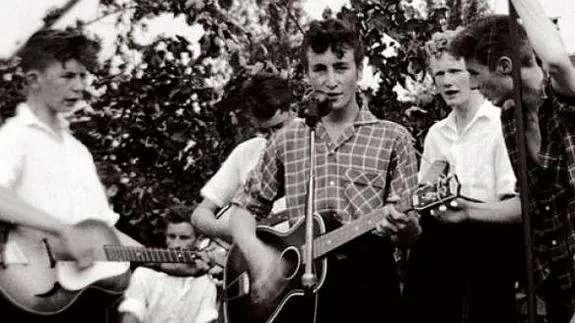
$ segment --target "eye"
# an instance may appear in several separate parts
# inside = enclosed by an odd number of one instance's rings
[[[314,72],[322,72],[326,70],[326,66],[324,65],[313,65],[312,70]]]

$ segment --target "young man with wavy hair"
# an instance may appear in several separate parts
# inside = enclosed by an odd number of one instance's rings
[[[363,46],[354,28],[339,20],[312,21],[301,45],[302,62],[315,95],[331,101],[331,109],[327,115],[322,117],[316,128],[316,170],[315,210],[331,225],[344,226],[361,217],[382,216],[383,220],[374,225],[375,230],[356,239],[335,250],[327,256],[329,263],[326,281],[318,293],[317,322],[374,322],[378,321],[401,322],[402,317],[399,281],[393,255],[396,242],[407,244],[419,234],[418,220],[412,213],[404,214],[401,207],[410,205],[412,192],[416,185],[416,161],[411,136],[405,128],[392,122],[377,119],[366,106],[360,106],[357,99],[358,83],[362,74]],[[303,120],[297,120],[278,132],[269,142],[258,164],[250,175],[242,192],[234,198],[235,207],[231,210],[230,225],[234,241],[245,256],[252,278],[250,297],[257,303],[266,302],[275,298],[282,289],[278,284],[282,279],[282,264],[278,265],[278,252],[256,237],[256,220],[268,215],[274,201],[285,196],[289,221],[292,226],[306,214],[309,130]],[[294,322],[312,317],[302,311],[278,317],[280,321]]]

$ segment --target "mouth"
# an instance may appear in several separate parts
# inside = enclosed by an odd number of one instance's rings
[[[443,92],[448,96],[453,96],[457,94],[458,93],[460,92],[456,90],[448,90]]]
[[[74,105],[79,101],[81,100],[77,98],[66,98],[68,99],[64,99],[64,103],[66,103],[68,105]]]
[[[331,101],[335,101],[343,94],[341,93],[327,93],[325,94],[327,99]]]

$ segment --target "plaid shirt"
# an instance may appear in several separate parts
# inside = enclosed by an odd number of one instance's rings
[[[388,202],[399,201],[399,209],[404,210],[411,206],[411,194],[417,183],[417,163],[410,133],[403,127],[395,123],[377,119],[366,108],[362,108],[353,124],[348,127],[336,141],[332,141],[322,123],[317,124],[315,148],[316,154],[315,211],[321,214],[332,214],[342,223],[346,223],[383,206]],[[275,135],[269,142],[259,163],[249,176],[243,190],[235,197],[234,202],[245,207],[261,219],[269,214],[273,201],[285,195],[289,219],[292,224],[305,215],[306,195],[308,183],[309,163],[309,129],[301,119],[296,119],[290,126]]]
[[[533,239],[535,279],[538,284],[551,277],[563,290],[575,287],[575,265],[574,261],[575,249],[575,114],[575,100],[559,97],[548,84],[545,91],[548,95],[539,111],[539,126],[542,138],[538,165],[529,156],[527,161],[529,194],[529,212],[533,225]],[[510,156],[516,175],[519,168],[519,156],[516,138],[517,127],[514,117],[514,108],[503,109],[501,117],[504,135]]]

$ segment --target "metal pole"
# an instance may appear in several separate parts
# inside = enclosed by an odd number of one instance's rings
[[[526,268],[526,289],[527,297],[528,319],[528,323],[535,323],[537,309],[536,305],[534,277],[534,271],[532,243],[532,231],[531,220],[529,216],[529,202],[527,168],[527,159],[524,116],[523,112],[522,103],[520,63],[518,56],[518,50],[513,50],[511,54],[514,84],[515,118],[517,128],[516,137],[517,144],[519,151],[519,176],[521,207],[523,228],[524,252]],[[519,48],[517,40],[518,36],[517,24],[511,22],[510,27],[510,40],[513,48]],[[518,20],[518,15],[510,0],[509,1],[510,18],[516,23]]]

